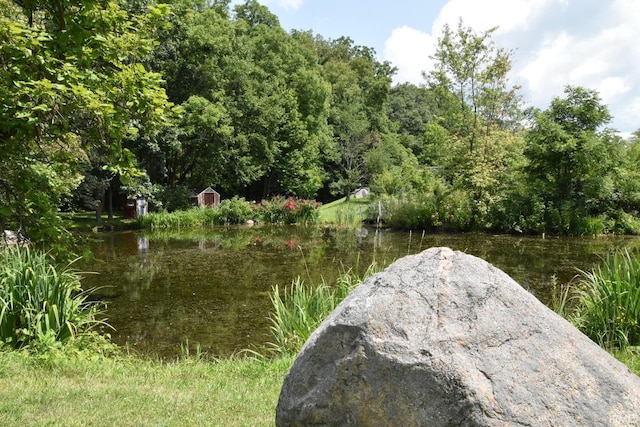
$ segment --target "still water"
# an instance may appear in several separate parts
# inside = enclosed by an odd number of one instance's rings
[[[92,247],[95,259],[83,268],[90,273],[83,280],[84,287],[99,287],[97,295],[108,303],[107,322],[115,328],[111,333],[113,341],[143,355],[165,358],[176,357],[187,342],[192,349],[197,344],[210,356],[226,356],[248,348],[260,351],[269,340],[270,293],[274,285],[285,286],[299,276],[308,283],[316,283],[323,278],[330,281],[341,271],[351,268],[363,272],[372,261],[383,267],[403,256],[436,246],[445,246],[483,258],[504,271],[545,303],[550,300],[550,285],[553,275],[562,283],[569,282],[579,269],[590,269],[604,255],[616,248],[640,246],[638,237],[582,238],[552,238],[475,234],[431,234],[367,230],[339,230],[316,227],[265,227],[220,228],[176,233],[122,232],[97,234]]]

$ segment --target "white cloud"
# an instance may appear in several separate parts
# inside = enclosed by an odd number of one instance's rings
[[[432,26],[432,34],[439,35],[445,22],[454,28],[461,17],[464,24],[480,32],[495,26],[500,27],[492,37],[498,46],[514,50],[513,58],[512,82],[523,85],[524,100],[540,108],[547,108],[552,98],[563,95],[563,88],[567,85],[582,86],[598,91],[604,103],[608,105],[614,117],[613,126],[623,131],[632,131],[640,127],[640,42],[640,25],[640,2],[636,0],[617,0],[609,2],[597,0],[459,0],[449,0],[444,6]]]
[[[394,82],[399,83],[410,82],[414,84],[419,84],[424,82],[421,75],[422,71],[431,69],[433,61],[429,57],[435,53],[435,47],[436,39],[430,35],[426,33],[407,26],[394,29],[389,39],[385,42],[384,53],[385,59],[390,61],[394,66],[398,67],[398,72],[394,77]]]
[[[574,63],[572,56],[567,54],[575,42],[569,35],[563,32],[559,34],[554,38],[544,42],[534,57],[523,66],[519,74],[526,81],[531,92],[535,95],[536,93],[541,94],[550,90],[559,94],[563,86],[567,83],[565,70]],[[538,101],[534,99],[534,104]]]
[[[631,88],[628,82],[624,78],[620,77],[608,77],[604,78],[596,88],[601,95],[603,102],[608,103],[612,102],[619,96],[629,92]]]
[[[640,16],[640,9],[637,2],[617,1],[615,7],[603,7],[597,19],[587,19],[582,21],[571,21],[571,10],[566,11],[567,20],[563,29],[538,27],[534,29],[535,33],[518,35],[514,38],[534,36],[544,30],[549,34],[555,34],[552,38],[528,52],[518,52],[521,65],[517,75],[524,80],[524,87],[528,92],[527,96],[537,107],[546,108],[553,97],[562,95],[562,87],[566,85],[583,86],[598,91],[603,102],[608,105],[614,117],[613,126],[627,132],[633,130],[640,125],[637,113],[639,108],[638,100],[633,98],[640,88],[636,82],[640,69],[640,49],[636,41],[640,38],[640,30],[634,21]]]
[[[633,98],[632,102],[630,104],[631,108],[629,109],[629,113],[633,115],[635,118],[640,117],[640,96]]]
[[[585,81],[593,77],[601,75],[607,70],[608,66],[602,57],[586,57],[581,63],[577,63],[575,67],[568,72],[569,81]]]
[[[278,0],[278,4],[285,9],[291,9],[295,10],[299,9],[303,2],[303,0]]]
[[[478,32],[487,30],[498,25],[497,33],[507,33],[516,29],[521,30],[525,29],[551,0],[450,0],[442,9],[439,16],[434,22],[432,29],[433,33],[439,33],[445,24],[455,28],[459,19],[463,19],[464,25],[474,28]]]
[[[513,30],[526,28],[527,24],[532,21],[549,2],[558,0],[487,0],[480,2],[476,0],[450,0],[442,9],[438,17],[433,23],[431,34],[406,26],[394,29],[390,37],[386,42],[384,52],[385,59],[391,61],[399,70],[394,79],[396,83],[408,81],[415,84],[424,82],[421,76],[421,72],[431,70],[433,62],[430,57],[435,51],[437,40],[445,23],[449,24],[452,28],[456,28],[459,18],[462,18],[464,25],[471,27],[478,32],[487,30],[495,26],[500,27],[495,35],[504,34]]]
[[[637,22],[640,17],[640,3],[636,0],[616,0],[613,5],[613,10],[618,14],[625,17],[630,22]]]
[[[260,3],[262,3],[268,6],[275,4],[282,8],[286,10],[296,10],[300,8],[304,0],[265,0]]]

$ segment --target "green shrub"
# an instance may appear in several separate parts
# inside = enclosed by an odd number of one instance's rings
[[[204,208],[199,208],[193,209],[199,212],[200,220],[200,225],[205,225],[209,226],[214,225],[219,225],[223,224],[221,216],[222,212],[219,208],[208,207]]]
[[[613,219],[614,223],[613,231],[618,234],[628,234],[635,235],[640,234],[640,219],[632,215],[621,210],[618,210],[612,214]]]
[[[422,229],[431,229],[440,225],[438,213],[432,200],[426,198],[418,201],[411,201],[395,202],[387,204],[388,218],[386,218],[389,225],[394,228],[409,230]]]
[[[585,236],[599,236],[604,234],[609,231],[610,226],[604,217],[593,217],[589,216],[577,219],[577,223],[576,227],[575,234]]]
[[[253,218],[254,212],[250,203],[243,198],[239,198],[238,196],[235,196],[231,199],[227,199],[222,201],[219,208],[219,213],[218,222],[221,224],[242,224]]]
[[[601,265],[588,272],[581,272],[581,280],[577,292],[577,300],[576,309],[572,319],[577,327],[598,344],[605,348],[613,348],[624,349],[629,346],[640,346],[640,257],[625,250],[608,256]]]
[[[547,232],[546,222],[545,217],[546,207],[545,203],[531,196],[527,201],[525,198],[526,194],[511,204],[504,202],[508,205],[505,209],[507,212],[504,224],[506,230],[510,231],[516,228],[527,234],[542,234]]]
[[[268,200],[264,200],[254,206],[254,209],[262,222],[274,224],[295,224],[297,223],[302,224],[317,223],[319,215],[317,208],[319,204],[313,200],[299,199],[292,196],[288,197],[276,196]]]
[[[474,218],[470,196],[462,190],[454,190],[444,194],[429,193],[402,199],[391,199],[385,203],[385,219],[389,225],[395,228],[410,230],[421,229],[434,229],[438,228],[455,231],[466,231],[470,229]]]
[[[63,343],[73,338],[90,332],[92,328],[102,323],[95,318],[102,310],[98,304],[88,301],[90,292],[81,290],[80,277],[69,265],[62,267],[57,266],[47,254],[31,250],[25,247],[14,246],[0,250],[0,339],[2,344],[16,348],[31,346],[39,348],[52,346],[56,343]]]
[[[443,228],[455,231],[467,231],[471,226],[473,218],[472,204],[471,199],[468,193],[462,190],[453,190],[444,197],[438,208],[438,214],[441,219]]]

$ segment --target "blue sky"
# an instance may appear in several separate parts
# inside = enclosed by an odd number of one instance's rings
[[[398,1],[398,7],[388,7],[395,2],[380,0],[310,0],[302,1],[298,0],[299,8],[279,6],[288,2],[263,1],[279,18],[281,24],[286,30],[296,29],[311,30],[328,38],[337,38],[341,36],[349,36],[358,44],[375,48],[379,55],[383,53],[385,43],[394,28],[406,25],[416,28],[428,28],[438,15],[440,8],[447,2],[443,0],[433,1]],[[293,0],[288,3],[296,4]]]
[[[611,125],[625,135],[640,128],[640,23],[640,0],[447,0],[258,0],[277,15],[284,30],[310,30],[327,38],[350,37],[358,44],[374,48],[380,60],[387,60],[397,67],[396,83],[407,81],[417,84],[423,83],[420,72],[431,68],[430,57],[445,22],[455,27],[459,18],[479,32],[494,26],[500,27],[492,38],[499,47],[514,50],[511,83],[520,85],[525,104],[546,109],[554,96],[562,96],[564,85],[578,85],[597,90],[614,117]]]

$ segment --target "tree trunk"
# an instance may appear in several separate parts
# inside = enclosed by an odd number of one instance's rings
[[[108,220],[111,221],[113,220],[113,182],[112,180],[108,188],[107,198],[108,216]]]
[[[103,220],[102,219],[102,214],[104,195],[104,189],[101,190],[97,189],[95,190],[96,202],[97,202],[96,207],[96,220],[97,224],[102,224]]]
[[[96,220],[97,224],[102,224],[101,206],[101,202],[99,201],[97,206],[96,209]]]

